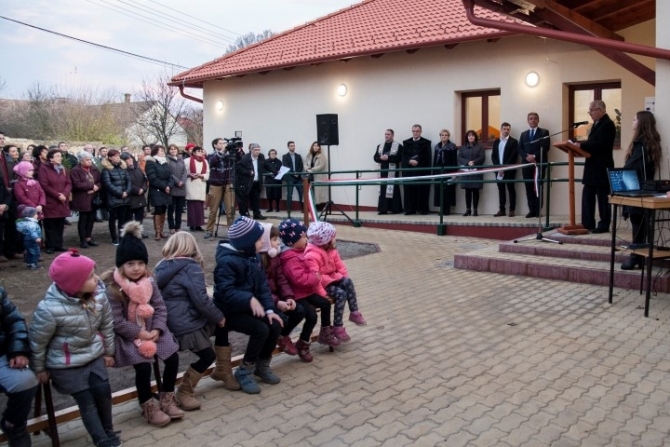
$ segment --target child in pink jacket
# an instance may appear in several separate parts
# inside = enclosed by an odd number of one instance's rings
[[[323,289],[320,284],[320,275],[312,269],[305,258],[304,251],[307,244],[306,229],[302,223],[295,219],[286,219],[279,224],[279,236],[285,245],[280,254],[283,271],[293,291],[295,301],[321,310],[321,327],[317,342],[329,346],[336,346],[340,344],[339,340],[334,336],[330,318],[331,304],[325,297],[325,293],[318,293]]]
[[[321,285],[320,294],[326,294],[335,300],[334,325],[334,334],[340,342],[348,342],[350,338],[343,325],[343,318],[345,302],[348,302],[350,313],[349,320],[358,325],[367,325],[366,321],[358,309],[357,299],[353,281],[349,278],[347,269],[335,247],[336,239],[336,228],[328,222],[316,221],[311,224],[307,232],[308,242],[305,252],[305,257],[313,270],[321,274]]]

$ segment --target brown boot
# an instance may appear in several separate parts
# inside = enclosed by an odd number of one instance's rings
[[[179,408],[175,399],[175,392],[160,392],[159,395],[160,410],[167,415],[172,419],[179,419],[184,417],[184,412]]]
[[[190,411],[198,409],[201,407],[201,403],[193,397],[194,390],[203,375],[199,373],[190,366],[185,372],[182,378],[182,382],[177,389],[175,397],[179,405],[183,410]]]
[[[233,375],[231,368],[231,346],[215,346],[216,360],[215,368],[210,377],[214,380],[223,381],[226,389],[233,390],[239,390],[241,389],[240,385]]]
[[[166,221],[166,214],[164,214],[160,216],[160,230],[161,238],[168,238],[168,237],[164,232],[164,228]]]
[[[160,242],[161,238],[161,228],[162,222],[160,222],[160,216],[158,215],[154,215],[153,218],[154,227],[155,231],[155,240]]]
[[[153,398],[142,404],[141,403],[142,410],[142,414],[146,422],[151,425],[158,427],[163,427],[170,423],[171,418],[160,409],[156,402]]]

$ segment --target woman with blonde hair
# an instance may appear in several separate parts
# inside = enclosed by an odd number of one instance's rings
[[[200,408],[200,402],[193,397],[194,390],[207,368],[216,360],[216,367],[211,376],[214,380],[222,380],[226,389],[237,390],[241,388],[232,374],[230,362],[231,350],[228,340],[228,330],[224,327],[225,321],[224,315],[213,303],[207,293],[203,258],[193,234],[186,232],[177,232],[170,237],[162,249],[163,257],[155,267],[154,277],[167,307],[167,325],[178,341],[180,350],[191,350],[199,359],[191,364],[184,374],[183,379],[176,392],[176,399],[183,410],[194,410]],[[215,349],[212,349],[210,338],[215,335]]]
[[[316,141],[314,141],[311,146],[305,161],[305,171],[309,173],[309,179],[310,183],[314,181],[322,181],[328,178],[327,174],[319,174],[328,171],[328,161],[326,155],[322,152],[320,144]],[[324,186],[317,187],[313,187],[315,200],[315,204],[327,203],[328,199],[328,189]]]

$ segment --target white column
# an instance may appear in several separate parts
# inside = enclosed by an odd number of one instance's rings
[[[661,135],[663,151],[663,159],[661,169],[661,178],[666,179],[670,178],[669,166],[670,158],[670,61],[666,60],[656,59],[656,77],[655,114],[657,121],[657,127]],[[670,27],[665,26],[664,18],[670,17],[670,2],[666,0],[656,0],[656,46],[659,48],[670,49]]]

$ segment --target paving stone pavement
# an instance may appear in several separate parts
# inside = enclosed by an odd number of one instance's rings
[[[329,353],[325,347],[313,343],[314,363],[304,365],[297,358],[280,355],[273,360],[273,369],[282,379],[281,385],[263,385],[260,396],[228,391],[206,378],[197,389],[203,408],[164,428],[150,428],[142,421],[136,401],[114,407],[114,420],[125,446],[375,446],[645,446],[670,445],[670,296],[654,296],[650,318],[643,318],[643,298],[634,291],[615,290],[615,304],[607,305],[607,288],[580,284],[452,269],[453,255],[496,243],[487,240],[338,226],[338,238],[379,244],[381,252],[347,261],[368,326],[346,325],[352,340]],[[63,446],[90,445],[79,419],[61,427]],[[33,445],[50,445],[42,434]]]

